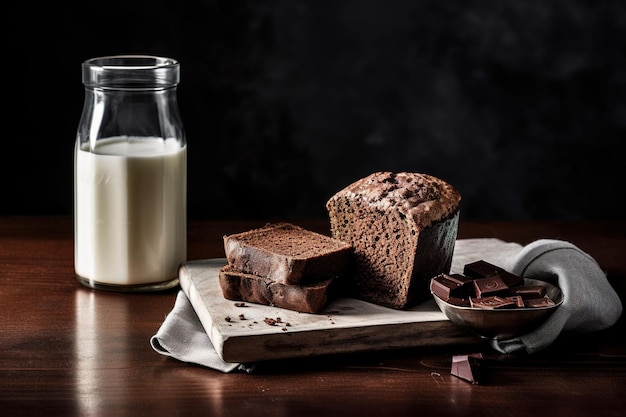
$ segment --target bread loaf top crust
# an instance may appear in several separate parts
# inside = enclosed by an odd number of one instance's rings
[[[331,199],[346,197],[351,199],[357,197],[362,201],[377,209],[384,211],[395,208],[408,217],[412,217],[418,227],[427,227],[435,223],[448,218],[458,211],[461,198],[460,193],[450,184],[439,178],[426,174],[407,172],[377,172],[358,180],[334,195]]]

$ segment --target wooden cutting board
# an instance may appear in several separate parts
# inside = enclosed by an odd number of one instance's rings
[[[227,362],[248,362],[341,353],[411,347],[482,343],[481,339],[451,323],[439,309],[433,299],[405,311],[396,310],[349,298],[340,299],[330,302],[320,314],[301,313],[269,306],[245,303],[245,307],[238,307],[236,302],[224,298],[218,283],[218,269],[227,263],[224,258],[189,261],[180,268],[180,286],[189,299],[220,357]],[[456,272],[466,263],[482,259],[501,265],[497,255],[505,256],[519,250],[519,245],[506,243],[493,239],[457,241],[452,272]],[[267,324],[266,319],[275,320],[275,325]]]

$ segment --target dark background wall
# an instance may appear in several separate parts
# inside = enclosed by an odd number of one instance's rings
[[[188,139],[189,214],[191,218],[253,217],[263,219],[325,216],[324,202],[335,192],[357,179],[379,170],[426,172],[448,180],[461,191],[463,216],[467,219],[624,219],[622,144],[626,137],[626,2],[569,0],[541,1],[506,0],[480,1],[451,0],[243,1],[191,0],[187,1],[114,0],[63,5],[58,2],[20,2],[3,11],[6,35],[3,51],[4,102],[10,109],[3,111],[1,214],[72,214],[73,145],[83,102],[80,62],[95,56],[126,53],[156,54],[179,59],[182,68],[179,101]]]

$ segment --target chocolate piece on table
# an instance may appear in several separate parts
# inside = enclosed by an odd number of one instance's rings
[[[543,298],[546,294],[546,287],[542,285],[521,285],[523,286],[518,286],[511,288],[511,293],[515,295],[519,295],[525,299],[538,298]]]
[[[469,278],[459,274],[454,274],[450,275],[446,274],[441,274],[431,279],[430,290],[442,300],[447,301],[453,296],[459,297],[468,296],[467,292],[465,288],[472,280]]]
[[[489,297],[470,298],[470,303],[471,307],[475,308],[488,309],[493,309],[512,308],[516,307],[516,303],[512,300],[508,300],[504,298],[496,296],[487,296]]]
[[[509,289],[509,288],[501,278],[499,274],[498,274],[487,277],[476,279],[473,282],[476,298],[484,297],[490,295],[494,295],[498,293],[501,293]]]
[[[482,278],[491,276],[497,274],[499,274],[502,280],[510,287],[523,284],[523,278],[507,271],[502,268],[487,262],[483,260],[479,260],[465,265],[463,273],[468,276],[474,278]]]
[[[554,301],[550,298],[547,296],[545,296],[541,298],[534,298],[525,300],[525,306],[528,307],[534,308],[543,307],[547,307],[555,305]]]
[[[483,378],[483,362],[484,356],[480,353],[472,353],[474,354],[460,355],[455,355],[452,357],[451,374],[457,377],[468,381],[474,384],[479,384]]]

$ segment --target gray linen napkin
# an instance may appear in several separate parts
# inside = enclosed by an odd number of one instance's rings
[[[169,313],[156,334],[150,340],[151,345],[156,352],[185,362],[197,364],[227,373],[235,371],[252,372],[254,365],[225,362],[220,358],[187,297],[181,289],[177,295],[173,310]]]
[[[570,243],[560,241],[544,240],[534,242],[523,248],[518,244],[492,239],[466,239],[456,241],[451,272],[461,272],[464,264],[482,259],[528,278],[544,280],[560,287],[564,294],[563,305],[538,329],[519,338],[492,342],[492,348],[504,353],[523,352],[531,353],[543,349],[552,343],[562,331],[594,331],[609,327],[617,321],[622,311],[621,302],[597,264],[592,258]],[[185,362],[197,364],[227,373],[232,372],[253,372],[255,364],[225,363],[218,355],[186,295],[179,290],[174,307],[150,341],[152,347],[156,352]]]
[[[605,274],[593,258],[571,243],[557,240],[544,239],[530,243],[513,259],[511,272],[524,277],[541,280],[559,287],[563,294],[564,299],[562,304],[545,323],[535,330],[519,337],[506,340],[491,340],[491,346],[498,351],[504,353],[534,353],[549,346],[562,332],[581,333],[603,330],[615,324],[622,312],[622,304],[618,296],[608,281]]]

